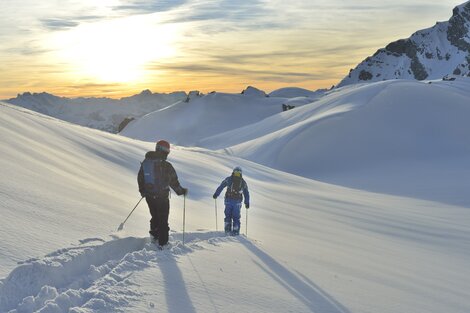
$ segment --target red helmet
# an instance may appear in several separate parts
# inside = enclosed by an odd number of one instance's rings
[[[163,140],[161,140],[156,143],[156,151],[160,151],[164,152],[168,154],[170,151],[170,145],[167,141]]]

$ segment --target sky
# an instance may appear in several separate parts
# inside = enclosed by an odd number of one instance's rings
[[[238,92],[251,85],[269,92],[278,88],[294,86],[310,89],[328,88],[336,84],[361,61],[390,42],[408,37],[417,30],[433,26],[436,21],[446,21],[451,17],[453,7],[466,1],[389,0],[195,0],[0,0],[0,99],[7,99],[24,92],[47,92],[66,97],[91,96],[102,96],[117,98],[134,94],[146,89],[156,92],[188,91],[192,90]]]

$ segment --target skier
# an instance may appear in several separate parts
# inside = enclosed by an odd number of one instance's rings
[[[181,187],[175,170],[171,163],[166,160],[170,150],[170,145],[166,140],[161,140],[156,143],[155,151],[146,152],[145,159],[141,164],[137,179],[140,193],[142,197],[145,197],[151,214],[150,227],[149,232],[155,241],[158,241],[159,246],[163,246],[168,243],[169,231],[169,226],[168,222],[169,214],[169,201],[170,187],[179,195],[186,195],[189,189]]]
[[[241,206],[242,200],[244,197],[245,208],[249,209],[249,202],[250,198],[247,184],[242,177],[242,169],[239,167],[235,167],[230,177],[225,178],[215,192],[213,196],[215,200],[226,186],[227,188],[225,195],[225,220],[224,218],[225,226],[225,233],[229,235],[239,235],[240,228]]]

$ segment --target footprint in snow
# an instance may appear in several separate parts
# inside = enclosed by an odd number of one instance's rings
[[[171,244],[167,250],[159,251],[149,238],[139,238],[131,237],[116,239],[97,245],[80,246],[61,249],[49,254],[42,259],[30,259],[17,267],[4,279],[0,283],[0,312],[18,313],[49,312],[73,312],[81,308],[93,311],[111,311],[115,312],[128,305],[130,301],[138,298],[140,294],[137,287],[129,279],[135,271],[139,271],[151,266],[157,266],[159,258],[164,258],[165,254],[182,255],[201,249],[200,243],[205,242],[213,245],[236,240],[235,238],[223,237],[222,232],[185,233],[185,245],[182,244],[182,234],[171,234]],[[90,238],[79,241],[83,244],[100,241],[100,238]]]

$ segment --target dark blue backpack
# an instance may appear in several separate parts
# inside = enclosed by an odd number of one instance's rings
[[[163,161],[159,159],[146,159],[142,162],[142,166],[144,177],[144,186],[146,193],[153,194],[160,194],[163,190]]]

